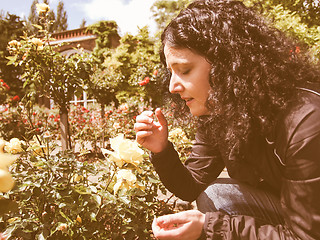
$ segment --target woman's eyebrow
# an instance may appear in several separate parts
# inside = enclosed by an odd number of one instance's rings
[[[175,62],[170,65],[167,64],[167,70],[171,72],[172,72],[172,68],[174,68],[178,66],[179,67],[187,67],[191,65],[193,63],[187,62]]]
[[[174,62],[169,66],[173,67],[179,65],[179,66],[183,66],[193,64],[189,61],[176,61],[178,62]]]

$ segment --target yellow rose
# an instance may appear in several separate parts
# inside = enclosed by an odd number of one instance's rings
[[[132,185],[136,182],[137,178],[136,177],[132,172],[131,170],[126,169],[122,169],[117,172],[116,177],[118,181],[121,180],[123,181],[124,179],[128,184]]]
[[[41,39],[37,38],[32,38],[31,41],[34,45],[36,45],[38,50],[42,50],[43,48],[43,41]]]
[[[7,192],[12,189],[14,185],[14,181],[10,173],[6,170],[0,169],[0,192]]]
[[[117,181],[113,189],[115,194],[116,193],[117,193],[119,189],[125,189],[127,190],[133,187],[135,187],[135,184],[137,180],[136,176],[133,174],[131,170],[123,169],[121,169],[116,175]]]
[[[12,138],[8,144],[7,142],[4,148],[5,151],[12,154],[16,154],[22,152],[23,150],[21,144],[22,146],[22,142],[17,138]]]
[[[110,138],[109,140],[110,142],[111,148],[116,151],[119,147],[119,145],[120,145],[123,140],[124,142],[124,134],[119,134],[118,136],[114,138]]]
[[[5,170],[17,159],[17,156],[6,153],[0,153],[0,169]]]
[[[137,142],[127,139],[125,139],[123,134],[119,134],[117,137],[113,138],[110,139],[111,148],[115,151],[113,152],[106,149],[101,149],[103,153],[104,154],[108,154],[110,155],[109,160],[114,162],[120,167],[122,167],[124,163],[130,163],[136,166],[138,166],[143,160],[143,156],[144,150],[140,149]]]
[[[119,167],[121,168],[124,165],[125,161],[121,159],[117,152],[113,152],[103,148],[101,148],[102,153],[105,155],[109,155],[108,161],[109,160],[113,162]]]
[[[4,148],[7,143],[8,142],[2,139],[0,139],[0,153],[4,153]]]
[[[14,181],[11,175],[8,171],[8,166],[12,164],[17,158],[18,157],[7,153],[0,153],[0,192],[6,192],[12,189],[14,185]]]
[[[143,155],[144,151],[138,147],[138,146],[137,142],[129,140],[127,140],[120,144],[118,151],[120,156],[125,162],[130,163],[136,166],[138,166],[143,160]]]
[[[38,3],[37,5],[36,3],[37,12],[39,15],[43,13],[44,14],[50,11],[50,8],[47,4],[43,3]]]

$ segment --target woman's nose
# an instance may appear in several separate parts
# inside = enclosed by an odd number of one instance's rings
[[[178,93],[182,91],[183,90],[183,86],[181,80],[176,74],[172,73],[170,81],[169,88],[170,93]]]

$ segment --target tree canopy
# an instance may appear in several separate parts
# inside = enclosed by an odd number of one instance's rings
[[[5,58],[10,55],[7,48],[8,44],[11,40],[18,39],[23,35],[24,28],[24,22],[17,16],[9,13],[5,16],[1,16],[0,21],[0,33],[1,31],[0,40],[0,78],[4,80],[10,87],[10,91],[11,95],[15,95],[19,94],[22,90],[22,84],[18,77],[20,73],[19,69],[12,66],[7,65],[8,60]]]
[[[49,13],[48,14],[47,18],[49,21],[49,32],[53,33],[54,32],[58,32],[67,30],[68,26],[68,16],[66,11],[64,8],[64,2],[60,0],[58,4],[56,14],[51,8]],[[28,31],[31,35],[37,32],[37,29],[33,26],[36,25],[43,25],[40,20],[39,15],[37,12],[36,4],[40,3],[39,2],[38,0],[33,0],[32,4],[30,8],[30,12],[28,17],[27,26]],[[43,0],[43,3],[49,5],[49,1],[47,0]]]
[[[173,17],[174,17],[184,8],[190,3],[193,1],[191,0],[179,0],[175,1],[171,0],[158,0],[156,1],[155,1],[151,8],[152,14],[153,12],[153,17],[160,31],[163,30]]]

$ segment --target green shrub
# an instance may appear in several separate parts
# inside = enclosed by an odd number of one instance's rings
[[[155,216],[172,212],[172,208],[157,198],[159,191],[165,189],[154,174],[151,164],[144,157],[139,165],[125,162],[121,168],[108,159],[90,163],[86,161],[81,161],[81,156],[70,152],[56,152],[54,143],[50,137],[37,135],[33,142],[27,143],[26,150],[12,166],[11,172],[16,182],[15,189],[5,194],[0,194],[0,231],[10,239],[152,239],[151,230],[151,224]],[[136,183],[127,189],[121,184],[118,192],[114,192],[113,187],[120,181],[116,177],[120,170],[130,170],[136,177]],[[123,184],[128,183],[123,180]]]

